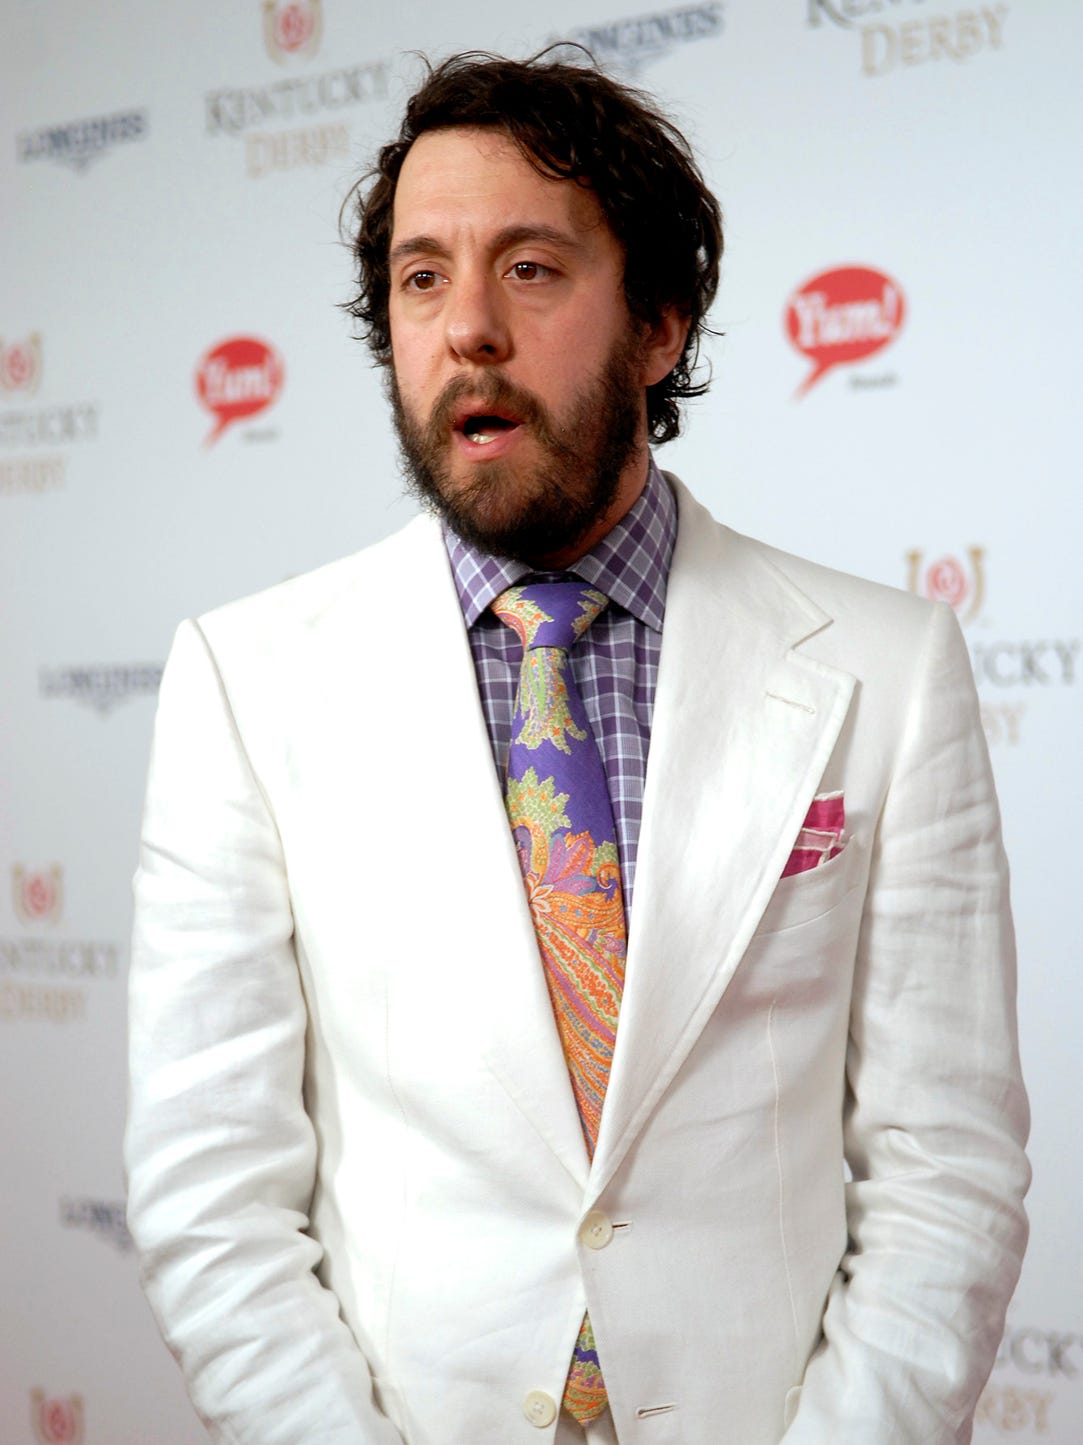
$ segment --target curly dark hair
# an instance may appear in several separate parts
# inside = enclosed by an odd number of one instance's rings
[[[412,142],[426,132],[455,127],[489,127],[508,135],[541,175],[570,180],[594,191],[625,256],[624,289],[630,313],[642,322],[653,325],[670,306],[691,323],[679,362],[664,379],[646,389],[650,438],[659,443],[673,439],[680,430],[680,401],[704,394],[709,383],[692,381],[708,311],[716,292],[723,244],[719,204],[706,186],[686,139],[644,93],[619,83],[594,68],[593,58],[579,47],[558,44],[523,62],[475,51],[455,55],[428,70],[427,79],[409,101],[398,137],[380,150],[375,166],[356,183],[344,202],[344,230],[357,264],[357,291],[344,308],[358,320],[360,334],[380,364],[391,361],[388,260],[396,184]],[[578,48],[590,65],[553,58]]]

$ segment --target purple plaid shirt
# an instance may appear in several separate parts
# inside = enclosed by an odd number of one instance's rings
[[[604,593],[611,602],[570,653],[572,670],[603,759],[614,816],[626,906],[630,917],[668,575],[677,529],[676,502],[668,486],[652,460],[645,489],[630,510],[599,544],[567,570]],[[445,540],[470,641],[481,700],[498,775],[504,779],[522,651],[518,638],[489,609],[496,596],[532,572],[525,564],[492,556],[468,545],[448,529]]]

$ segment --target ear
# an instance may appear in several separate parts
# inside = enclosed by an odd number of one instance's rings
[[[677,363],[684,347],[691,319],[674,307],[665,307],[657,321],[645,329],[641,369],[641,380],[645,387],[653,385],[665,378]]]

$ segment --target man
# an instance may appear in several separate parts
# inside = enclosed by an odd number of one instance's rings
[[[1025,1109],[1014,1038],[1012,943],[997,811],[965,650],[949,610],[778,553],[718,526],[646,449],[675,434],[722,247],[716,208],[680,136],[640,97],[587,68],[463,55],[432,72],[359,199],[357,314],[386,373],[408,471],[432,512],[386,543],[180,628],[163,682],[145,824],[132,974],[131,1220],[152,1305],[214,1439],[236,1445],[500,1445],[544,1439],[653,1445],[943,1445],[966,1440],[1024,1249]]]

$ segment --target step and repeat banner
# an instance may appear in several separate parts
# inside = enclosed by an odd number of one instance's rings
[[[337,305],[350,293],[349,253],[338,240],[338,207],[378,145],[390,137],[421,70],[419,58],[475,47],[523,56],[555,39],[581,41],[614,73],[655,92],[692,140],[724,207],[728,238],[707,397],[692,407],[686,435],[658,453],[730,525],[826,563],[951,603],[967,634],[1002,800],[1020,939],[1022,1041],[1033,1106],[1032,1243],[974,1438],[1078,1445],[1083,1436],[1083,1169],[1078,1142],[1083,984],[1077,924],[1083,682],[1083,532],[1069,428],[1081,301],[1078,55],[1083,51],[1083,8],[1074,0],[704,0],[649,11],[623,0],[471,0],[445,7],[423,0],[190,0],[184,4],[7,0],[0,57],[0,1048],[0,1333],[0,1437],[5,1445],[196,1445],[205,1438],[143,1302],[125,1223],[120,1145],[125,1103],[125,972],[142,789],[160,670],[177,620],[364,546],[409,518],[379,379]]]

